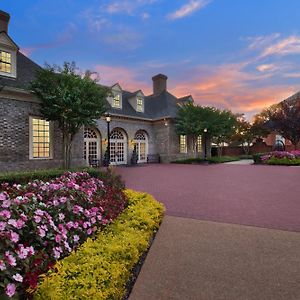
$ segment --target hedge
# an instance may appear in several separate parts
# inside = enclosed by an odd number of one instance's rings
[[[206,160],[202,158],[192,158],[184,159],[173,161],[170,163],[183,164],[200,164],[207,163],[207,162],[211,164],[224,163],[226,162],[237,161],[241,159],[238,157],[226,156],[222,156],[220,157],[211,157],[206,159]]]
[[[127,190],[126,193],[129,201],[129,205],[117,219],[114,223],[108,226],[102,231],[99,232],[94,239],[89,239],[75,252],[73,252],[67,257],[57,263],[54,270],[43,276],[42,281],[34,295],[34,299],[47,299],[51,300],[70,299],[122,299],[126,292],[126,283],[131,279],[131,271],[138,262],[142,254],[148,249],[150,240],[154,233],[159,227],[163,217],[164,207],[148,194]]]
[[[286,158],[278,158],[272,157],[266,161],[266,164],[271,165],[277,165],[294,166],[300,166],[300,159],[291,159],[293,160]]]
[[[0,183],[19,184],[27,184],[27,183],[37,179],[44,181],[46,181],[57,178],[64,174],[67,171],[63,169],[47,169],[43,170],[39,170],[19,172],[0,173]],[[115,174],[109,168],[108,171],[92,168],[86,168],[76,168],[67,170],[73,172],[84,171],[89,173],[93,177],[100,178],[106,185],[106,183],[115,188],[124,189],[125,185],[120,176]]]

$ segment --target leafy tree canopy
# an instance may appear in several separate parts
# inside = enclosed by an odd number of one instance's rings
[[[72,63],[64,62],[63,67],[55,66],[51,66],[47,65],[37,73],[35,80],[31,83],[30,88],[41,100],[41,114],[48,120],[53,121],[57,121],[63,134],[65,167],[70,167],[70,151],[72,142],[75,135],[82,126],[90,126],[95,124],[95,119],[100,118],[107,109],[107,105],[106,98],[108,93],[108,89],[101,86],[96,82],[96,74],[87,71],[83,74],[79,73],[74,62]]]

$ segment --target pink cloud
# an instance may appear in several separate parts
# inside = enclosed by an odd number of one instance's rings
[[[146,82],[138,78],[141,73],[136,70],[134,70],[121,66],[95,65],[94,70],[100,74],[100,83],[110,86],[118,82],[124,90],[133,91],[140,89],[146,94],[151,94],[152,91],[150,82]]]

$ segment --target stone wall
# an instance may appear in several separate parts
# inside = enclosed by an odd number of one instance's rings
[[[53,123],[52,133],[53,159],[29,159],[29,116],[41,116],[39,109],[39,104],[35,102],[15,100],[4,98],[0,98],[0,172],[9,171],[23,170],[47,168],[61,167],[62,163],[62,137],[56,123]],[[72,162],[73,166],[81,165],[83,164],[82,155],[83,141],[81,132],[76,137],[74,141],[74,146],[72,150],[73,158]]]

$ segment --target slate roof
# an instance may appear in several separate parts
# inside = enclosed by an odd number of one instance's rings
[[[18,50],[17,55],[17,77],[15,78],[0,76],[0,86],[6,86],[18,88],[25,89],[29,86],[30,80],[31,82],[34,78],[36,73],[41,67],[24,55],[20,52]]]
[[[144,112],[137,112],[131,105],[128,100],[137,93],[133,93],[126,91],[122,91],[122,108],[120,109],[111,107],[109,111],[112,115],[116,114],[122,116],[141,118],[151,120],[159,119],[164,118],[176,118],[178,107],[179,109],[178,103],[179,99],[167,91],[165,91],[158,95],[145,96],[144,101],[145,101],[144,106]]]

